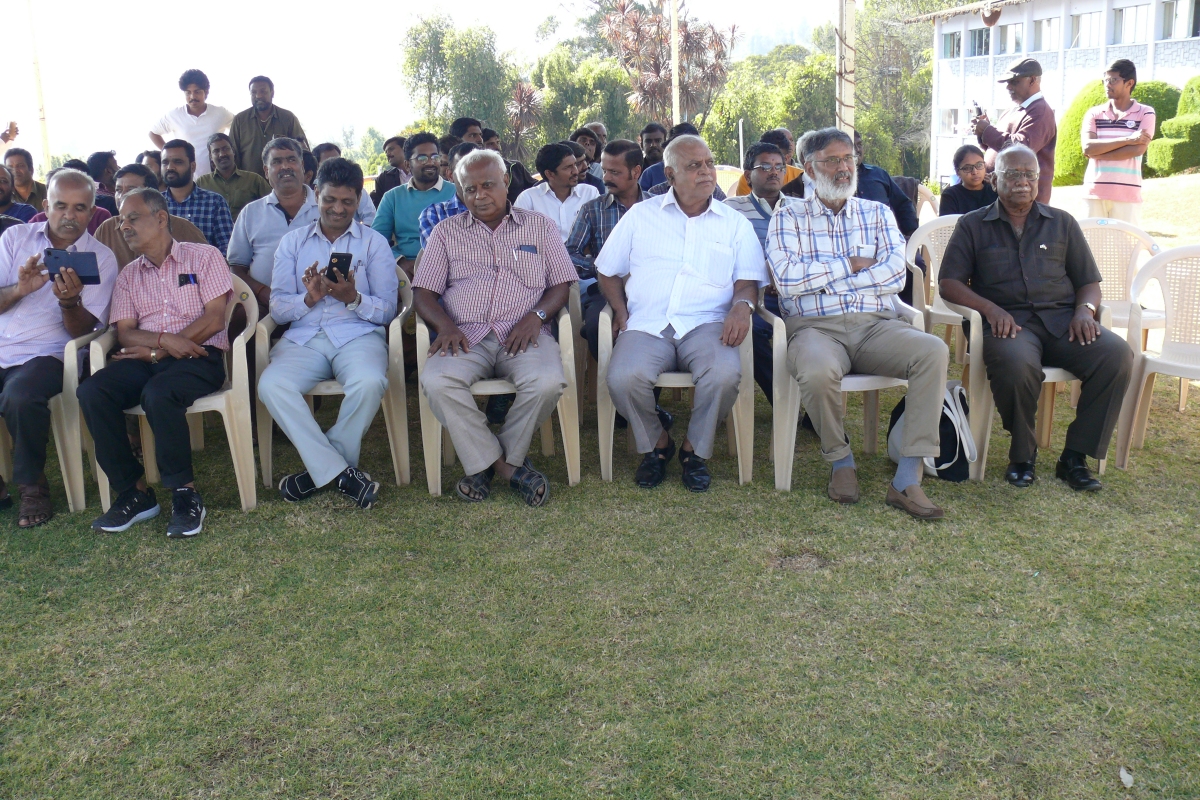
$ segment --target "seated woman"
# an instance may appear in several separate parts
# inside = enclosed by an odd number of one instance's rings
[[[996,193],[986,178],[985,158],[982,150],[974,145],[966,144],[959,148],[953,156],[954,169],[961,182],[943,190],[940,200],[939,211],[940,216],[962,214],[993,204],[997,198]]]

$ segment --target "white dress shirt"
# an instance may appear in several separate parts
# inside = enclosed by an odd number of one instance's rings
[[[764,287],[768,279],[762,248],[751,224],[741,213],[714,199],[702,214],[690,218],[680,209],[673,188],[660,197],[652,197],[633,206],[613,229],[595,262],[596,273],[612,277],[628,277],[625,288],[629,313],[627,328],[659,336],[670,325],[679,339],[701,324],[723,321],[731,308],[735,281],[751,280]]]
[[[196,170],[192,178],[197,178],[212,171],[207,142],[209,137],[216,132],[228,133],[235,114],[220,106],[208,104],[205,111],[198,116],[191,115],[185,105],[171,110],[158,120],[150,131],[160,136],[166,141],[174,139],[183,139],[191,143],[195,149]]]
[[[276,249],[283,236],[290,231],[298,229],[318,220],[319,212],[315,193],[310,187],[305,187],[305,202],[289,223],[274,191],[266,196],[253,201],[245,206],[235,222],[227,251],[227,260],[232,265],[247,267],[251,277],[260,283],[270,285]]]
[[[581,183],[575,186],[565,201],[560,201],[551,189],[549,183],[543,183],[523,191],[512,205],[516,207],[538,212],[548,217],[556,223],[563,242],[567,240],[582,205],[586,202],[599,196],[599,192],[592,186]]]
[[[62,359],[67,342],[72,338],[65,327],[57,299],[50,281],[41,288],[18,301],[0,316],[0,368],[12,368],[39,356],[51,356]],[[18,283],[18,272],[30,256],[37,255],[40,261],[44,259],[44,250],[53,246],[46,233],[48,222],[12,226],[0,238],[0,286],[8,286]],[[109,248],[85,232],[67,251],[73,252],[95,252],[101,278],[101,284],[84,286],[81,300],[86,310],[96,318],[101,326],[107,324],[112,294],[118,270],[115,257]]]

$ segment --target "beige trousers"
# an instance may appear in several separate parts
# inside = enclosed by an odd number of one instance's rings
[[[845,434],[840,383],[843,376],[852,373],[878,375],[907,379],[908,385],[901,454],[907,458],[939,455],[939,429],[949,357],[947,346],[941,339],[919,330],[889,311],[813,317],[789,317],[786,321],[788,340],[788,369],[800,385],[801,400],[820,438],[823,458],[831,462],[850,456],[851,449]]]
[[[1087,199],[1087,216],[1094,218],[1109,218],[1135,225],[1140,225],[1140,213],[1141,203],[1135,203],[1106,200]]]

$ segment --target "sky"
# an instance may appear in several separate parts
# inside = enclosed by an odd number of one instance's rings
[[[5,14],[6,80],[0,84],[0,127],[15,119],[21,132],[14,144],[29,149],[40,167],[43,152],[33,69],[33,42],[37,45],[51,154],[83,158],[97,150],[116,150],[119,163],[131,163],[138,152],[151,147],[147,131],[169,109],[184,104],[176,81],[185,68],[202,68],[212,84],[209,101],[237,113],[249,106],[248,78],[264,73],[275,81],[275,104],[297,113],[311,143],[341,140],[343,128],[354,127],[357,139],[370,125],[389,136],[417,117],[400,72],[403,32],[416,21],[418,11],[405,11],[393,0],[356,0],[350,20],[341,24],[335,16],[322,13],[315,24],[304,3],[291,6],[257,0],[212,0],[194,8],[203,14],[191,23],[163,15],[161,2],[125,0],[112,4],[66,0],[54,3],[11,0]],[[420,15],[448,14],[457,26],[487,25],[496,32],[500,48],[529,68],[559,40],[578,35],[574,22],[586,12],[583,0],[522,0],[520,20],[509,3],[429,0],[418,7]],[[686,9],[693,17],[725,28],[736,23],[743,35],[736,57],[768,50],[774,43],[803,43],[810,28],[827,20],[832,7],[781,22],[779,15],[738,15],[739,6],[724,0],[687,0]],[[534,41],[533,30],[550,15],[561,22],[555,35],[544,42]],[[73,31],[87,31],[86,45],[74,37],[65,47],[54,35],[67,19]],[[189,27],[201,32],[188,37]]]

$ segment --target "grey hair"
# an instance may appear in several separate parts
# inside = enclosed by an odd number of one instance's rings
[[[493,150],[483,149],[477,149],[470,152],[460,158],[455,165],[454,174],[455,181],[461,183],[468,169],[483,162],[492,162],[504,175],[507,171],[507,167],[502,156]]]
[[[91,203],[94,207],[96,192],[96,183],[87,173],[71,168],[60,168],[51,175],[47,184],[47,198],[59,184],[76,188],[82,188],[88,190],[91,196]]]
[[[1002,165],[1006,163],[1014,155],[1024,155],[1033,159],[1036,164],[1037,160],[1036,153],[1030,148],[1022,144],[1017,143],[1013,143],[1002,149],[997,156],[995,162],[994,169],[997,173],[1002,169]]]
[[[122,196],[122,206],[130,199],[136,197],[141,197],[151,214],[156,214],[160,211],[168,211],[166,201],[162,193],[156,189],[144,186],[130,190]]]
[[[699,136],[691,134],[684,134],[672,138],[668,143],[663,154],[663,159],[664,167],[669,167],[675,170],[679,169],[678,158],[678,154],[679,148],[689,145],[698,144],[708,149],[707,144],[704,139]]]
[[[304,150],[300,142],[292,138],[286,137],[277,137],[266,143],[261,154],[261,159],[264,165],[267,164],[269,152],[275,149],[294,151],[298,156],[303,156]]]
[[[850,135],[834,126],[821,129],[808,131],[801,136],[797,145],[800,156],[801,163],[805,164],[813,154],[825,149],[834,142],[842,142],[853,149],[854,143]]]

